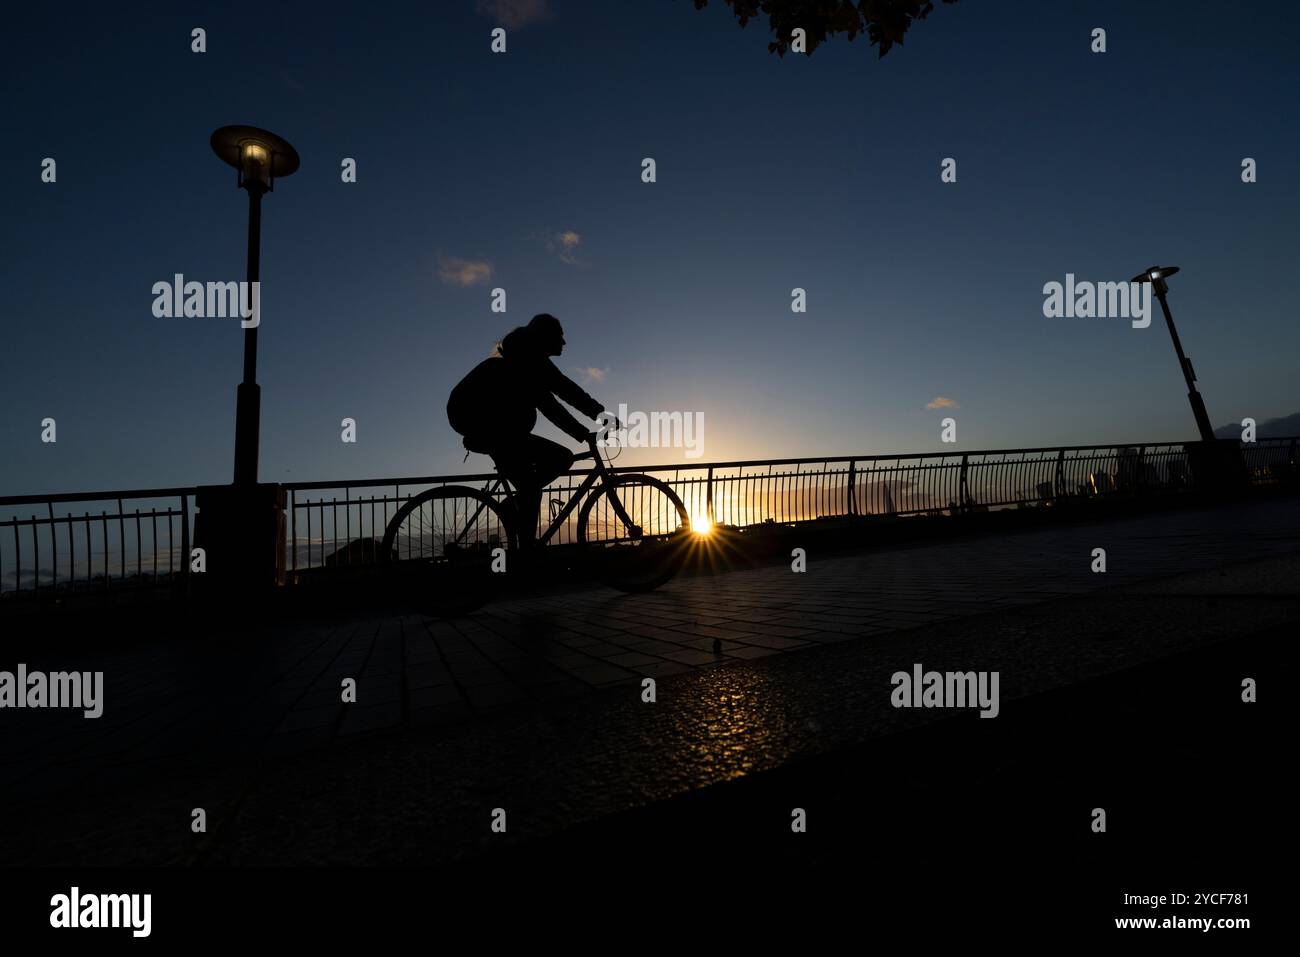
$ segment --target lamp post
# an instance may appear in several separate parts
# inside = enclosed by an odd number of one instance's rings
[[[299,155],[289,143],[277,135],[255,127],[237,125],[221,127],[212,134],[210,142],[216,156],[237,169],[237,187],[247,190],[249,200],[247,278],[250,289],[260,280],[260,232],[262,195],[273,190],[275,179],[290,175],[299,168]],[[243,378],[237,389],[236,431],[234,477],[235,485],[250,486],[257,483],[260,419],[260,388],[256,382],[257,324],[244,329]]]
[[[1178,266],[1152,266],[1129,281],[1136,283],[1150,282],[1154,292],[1160,303],[1167,325],[1188,389],[1188,396],[1201,438],[1204,442],[1213,443],[1215,439],[1206,408],[1202,398],[1195,385],[1196,378],[1190,359],[1184,354],[1166,298],[1168,289],[1167,278],[1180,271]]]
[[[256,381],[257,323],[244,325],[243,376],[237,390],[234,483],[229,486],[203,486],[196,490],[195,546],[207,555],[212,568],[198,579],[197,592],[214,597],[213,611],[225,608],[228,598],[238,595],[241,608],[270,585],[283,583],[284,557],[284,490],[277,484],[258,485],[260,389]],[[260,233],[262,196],[273,190],[275,180],[297,171],[300,159],[292,146],[275,134],[250,126],[225,126],[213,132],[209,143],[218,157],[237,170],[236,186],[247,191],[249,201],[247,271],[251,302],[258,303],[250,289],[260,280]]]

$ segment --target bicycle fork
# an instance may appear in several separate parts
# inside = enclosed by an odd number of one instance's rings
[[[643,529],[634,523],[624,508],[617,492],[617,487],[611,483],[608,490],[608,495],[616,515],[628,530],[629,538],[635,542],[643,536]]]

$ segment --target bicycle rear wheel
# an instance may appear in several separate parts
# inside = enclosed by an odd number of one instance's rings
[[[446,486],[425,491],[406,502],[388,523],[382,546],[382,557],[399,601],[408,602],[419,611],[437,617],[455,617],[480,607],[493,597],[505,577],[508,554],[513,553],[517,543],[508,509],[485,492],[462,486]]]
[[[578,527],[578,541],[593,553],[596,575],[607,584],[626,592],[643,592],[655,589],[673,577],[681,567],[690,533],[689,513],[679,497],[666,483],[645,475],[632,474],[610,477],[588,497],[581,510]],[[632,527],[617,514],[611,495],[615,493]]]

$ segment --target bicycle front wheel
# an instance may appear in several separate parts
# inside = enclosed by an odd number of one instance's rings
[[[428,490],[404,503],[386,527],[381,556],[399,596],[420,611],[438,617],[451,617],[472,611],[491,599],[504,578],[507,552],[513,554],[517,541],[507,510],[490,495],[466,486],[446,486]]]
[[[681,499],[666,483],[645,475],[632,474],[609,477],[584,503],[578,522],[578,542],[594,552],[596,574],[606,583],[626,592],[641,592],[653,590],[672,578],[681,567],[690,533],[690,516]],[[619,506],[628,520],[619,515]]]

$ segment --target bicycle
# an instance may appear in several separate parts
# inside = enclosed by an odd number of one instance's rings
[[[408,597],[415,597],[422,610],[441,618],[466,613],[488,602],[521,556],[517,490],[500,474],[486,490],[457,485],[430,488],[405,502],[386,526],[380,560],[389,567],[390,576]],[[664,482],[644,474],[615,474],[607,463],[594,434],[588,437],[589,450],[575,457],[575,462],[592,459],[593,467],[579,485],[527,551],[537,555],[562,529],[577,509],[576,547],[593,561],[596,577],[612,587],[631,593],[650,591],[670,580],[680,570],[691,525],[690,516],[680,497]]]

